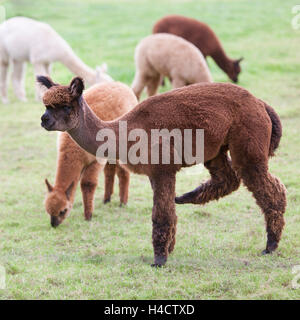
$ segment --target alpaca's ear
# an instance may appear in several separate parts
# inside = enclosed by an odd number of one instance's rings
[[[75,98],[77,98],[81,96],[84,89],[84,84],[83,79],[79,77],[74,77],[69,86],[69,88],[71,95]]]
[[[74,181],[73,181],[65,192],[67,199],[70,200],[71,193],[74,186]]]
[[[100,67],[101,71],[105,73],[107,73],[108,69],[107,63],[103,63]]]
[[[54,86],[56,86],[59,84],[54,83],[50,77],[46,76],[45,76],[40,75],[36,77],[37,83],[38,83],[43,86],[47,88],[48,89]]]
[[[234,61],[235,66],[236,65],[240,65],[238,64],[243,60],[245,59],[242,57]]]
[[[53,191],[53,187],[52,186],[46,178],[45,181],[45,182],[49,192],[52,192]]]

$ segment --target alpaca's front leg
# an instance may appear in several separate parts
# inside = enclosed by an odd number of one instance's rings
[[[117,164],[116,169],[117,174],[119,181],[119,191],[120,205],[121,207],[124,203],[126,205],[128,201],[129,189],[130,178],[130,174],[127,170],[120,166],[120,164]]]
[[[2,102],[6,104],[7,102],[8,104],[7,89],[7,85],[8,67],[8,62],[6,61],[0,61],[0,93],[2,98]]]
[[[45,69],[48,76],[50,77],[52,68],[52,66],[50,62],[49,63],[45,63]]]
[[[116,164],[114,164],[106,163],[104,170],[105,182],[105,190],[103,203],[107,203],[111,201],[111,197],[113,193],[114,189],[114,182],[116,170]]]
[[[81,180],[81,186],[82,194],[84,205],[84,215],[86,220],[91,220],[94,208],[94,196],[96,188],[98,183],[98,179],[100,172],[103,168],[102,164],[101,166],[97,161],[93,161],[84,171]]]
[[[27,101],[26,96],[24,84],[25,72],[25,64],[23,61],[19,61],[13,60],[13,64],[12,81],[14,91],[16,96],[19,100],[24,102]]]
[[[160,267],[166,263],[169,252],[173,250],[175,242],[175,237],[177,217],[176,217],[174,200],[175,190],[175,174],[169,173],[150,178],[151,183],[154,195],[153,196],[153,208],[152,213],[153,231],[152,236],[154,251],[154,264],[151,266]]]

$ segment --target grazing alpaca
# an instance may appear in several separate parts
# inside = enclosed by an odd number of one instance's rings
[[[98,182],[98,175],[104,167],[105,181],[105,188],[104,203],[109,202],[113,191],[115,173],[117,173],[119,179],[120,197],[120,204],[126,204],[128,200],[129,177],[129,172],[123,168],[118,164],[100,164],[93,155],[89,154],[77,145],[67,133],[61,133],[58,137],[58,162],[55,185],[51,186],[47,179],[45,181],[48,189],[48,193],[45,200],[45,207],[51,218],[51,225],[54,227],[58,226],[70,213],[74,200],[77,184],[81,179],[81,188],[84,205],[84,215],[86,220],[91,220],[94,204],[94,195]],[[105,121],[115,119],[132,109],[137,103],[136,97],[130,88],[123,84],[118,82],[108,82],[110,83],[97,84],[85,91],[84,98],[98,117]]]
[[[91,85],[99,82],[112,80],[106,73],[106,65],[93,70],[82,62],[75,54],[65,40],[60,36],[47,24],[23,17],[14,17],[3,22],[0,26],[0,93],[3,103],[7,103],[7,81],[9,61],[11,60],[13,64],[12,82],[16,97],[22,101],[26,101],[26,95],[24,87],[25,67],[25,62],[28,61],[33,64],[35,74],[50,75],[51,63],[58,61],[66,65],[74,74],[83,78]],[[40,95],[37,87],[36,94],[37,100]]]
[[[106,122],[99,120],[82,97],[84,86],[82,79],[74,78],[68,87],[53,83],[51,79],[41,76],[37,80],[48,89],[44,94],[43,101],[47,109],[42,118],[42,126],[47,130],[67,131],[72,138],[84,149],[94,155],[101,149],[106,142],[96,138],[103,130],[113,132],[117,141],[109,142],[116,151],[116,159],[123,158],[123,150],[131,152],[136,143],[130,139],[122,144],[118,140],[124,136],[120,123],[127,123],[127,133],[139,128],[147,132],[147,142],[140,149],[140,153],[148,150],[148,162],[134,164],[131,160],[125,166],[135,173],[145,174],[149,177],[153,191],[153,203],[152,218],[153,226],[154,266],[160,266],[166,263],[168,254],[174,250],[177,218],[175,212],[175,203],[188,203],[201,204],[220,198],[239,188],[241,178],[265,214],[267,237],[266,248],[263,253],[270,253],[276,249],[280,240],[283,227],[286,202],[285,188],[278,179],[268,172],[268,159],[278,146],[281,136],[281,126],[280,119],[272,108],[262,101],[256,98],[246,90],[236,85],[223,83],[201,83],[180,88],[146,99],[125,115],[114,121]],[[189,165],[184,158],[178,165],[175,161],[165,165],[160,158],[157,164],[149,161],[151,155],[153,129],[160,130],[165,129],[169,131],[176,129],[182,132],[186,129],[195,130],[199,128],[204,129],[204,164],[211,174],[211,179],[193,191],[175,199],[175,182],[176,172]],[[194,155],[197,150],[196,139],[193,138],[189,148]],[[175,146],[173,142],[170,146],[170,156],[175,160]],[[65,105],[70,106],[71,112],[64,109]],[[226,156],[229,149],[231,160]],[[182,150],[176,148],[177,154]],[[161,138],[158,143],[162,145]]]
[[[218,38],[212,29],[206,24],[191,18],[178,15],[169,15],[159,20],[153,27],[153,33],[170,33],[181,37],[193,43],[201,51],[205,58],[210,55],[217,64],[229,77],[233,82],[238,82],[238,76],[241,71],[240,64],[242,58],[235,60],[229,58],[226,54]]]
[[[201,53],[194,45],[183,39],[174,35],[168,34],[158,34],[148,36],[141,41],[136,48],[135,55],[136,72],[132,88],[138,98],[146,85],[149,96],[155,95],[159,86],[161,77],[167,76],[171,79],[173,88],[178,88],[187,85],[200,82],[212,82],[212,78],[204,58]]]

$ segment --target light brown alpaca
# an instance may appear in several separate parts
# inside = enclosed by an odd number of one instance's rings
[[[212,78],[205,60],[201,52],[191,43],[180,37],[174,35],[161,33],[148,36],[141,41],[136,48],[135,53],[135,58],[136,72],[132,87],[138,99],[145,86],[147,87],[148,96],[155,95],[162,78],[166,76],[171,80],[173,88],[178,88],[187,85],[202,82],[212,82]]]
[[[104,167],[105,185],[104,203],[109,202],[113,191],[115,173],[117,173],[119,180],[119,188],[120,204],[126,204],[128,200],[129,176],[129,172],[118,164],[102,164],[98,163],[95,157],[85,151],[77,145],[67,133],[60,133],[58,139],[58,156],[56,177],[54,186],[51,186],[47,179],[45,181],[48,188],[48,193],[45,200],[45,207],[51,218],[51,225],[54,227],[58,226],[70,213],[74,200],[76,188],[79,181],[81,182],[81,188],[84,206],[84,215],[86,220],[91,220],[94,206],[94,195],[98,182],[98,175]],[[129,111],[137,104],[137,100],[131,89],[122,83],[116,82],[108,82],[110,83],[98,84],[85,91],[84,97],[92,109],[98,117],[105,121],[115,119]]]
[[[239,86],[227,83],[204,83],[191,85],[149,98],[139,104],[131,111],[115,121],[105,122],[98,119],[82,96],[84,85],[82,79],[74,78],[68,87],[53,83],[51,79],[41,76],[37,80],[48,89],[42,99],[47,109],[42,118],[42,125],[46,130],[66,131],[83,148],[95,156],[107,142],[97,139],[99,132],[113,132],[117,139],[109,142],[116,149],[115,159],[123,158],[122,148],[125,148],[126,156],[138,142],[128,138],[125,145],[119,141],[124,135],[120,126],[123,122],[127,124],[127,134],[142,128],[146,135],[146,142],[139,148],[140,152],[147,151],[148,159],[145,163],[134,163],[129,156],[127,166],[132,172],[148,175],[153,191],[153,207],[152,211],[154,259],[154,266],[160,266],[166,263],[168,254],[174,250],[177,218],[175,211],[175,203],[186,203],[203,204],[227,195],[238,189],[241,179],[252,193],[265,216],[267,235],[267,244],[263,253],[270,253],[278,247],[284,225],[284,215],[286,204],[285,188],[279,180],[268,172],[268,160],[278,146],[282,132],[280,119],[272,108]],[[185,146],[178,149],[174,142],[170,143],[170,155],[171,161],[166,165],[160,156],[158,162],[150,161],[152,154],[152,142],[153,130],[167,129],[169,131],[176,129],[184,136],[184,129],[196,130],[200,128],[204,130],[204,164],[211,174],[211,179],[194,190],[175,199],[175,189],[176,173],[183,167],[190,166],[184,157],[178,164],[174,160],[176,154],[185,152]],[[193,156],[198,149],[195,136],[189,142]],[[65,105],[69,106],[71,111],[64,110]],[[226,156],[230,150],[231,160]],[[163,146],[161,139],[157,147]]]

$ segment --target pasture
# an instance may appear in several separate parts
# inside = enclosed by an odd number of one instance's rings
[[[52,228],[43,204],[46,191],[44,179],[54,182],[56,165],[56,132],[49,133],[40,127],[40,119],[45,107],[34,99],[34,79],[32,66],[28,65],[26,79],[27,103],[17,101],[10,86],[9,96],[11,104],[0,104],[0,265],[6,268],[6,289],[0,289],[0,299],[300,299],[300,289],[292,289],[293,267],[300,264],[300,146],[299,142],[300,128],[300,31],[292,28],[292,7],[298,3],[292,0],[217,0],[193,1],[141,0],[107,1],[93,0],[81,1],[61,0],[41,1],[0,1],[6,9],[7,18],[20,15],[47,22],[70,44],[77,55],[92,68],[107,62],[109,75],[131,86],[134,75],[134,48],[141,39],[151,33],[152,25],[164,15],[174,13],[196,18],[208,24],[218,35],[228,55],[233,58],[244,57],[239,84],[272,106],[280,115],[283,127],[283,136],[276,156],[270,160],[270,171],[282,180],[287,189],[288,206],[285,215],[286,224],[279,247],[274,254],[262,257],[261,252],[265,247],[266,235],[263,216],[251,195],[244,186],[229,196],[203,206],[183,205],[176,208],[178,219],[176,246],[165,267],[158,269],[151,268],[153,253],[151,238],[152,189],[146,176],[132,175],[128,206],[120,208],[116,183],[114,196],[109,204],[103,204],[103,172],[96,192],[94,216],[91,222],[84,221],[81,194],[79,188],[71,215],[56,229]],[[191,169],[178,173],[176,191],[179,194],[192,190],[209,177],[207,170]],[[53,65],[52,77],[55,82],[68,83],[73,76],[62,64]],[[227,83],[228,78],[209,57],[208,62],[214,81]],[[169,82],[160,92],[171,88]]]

